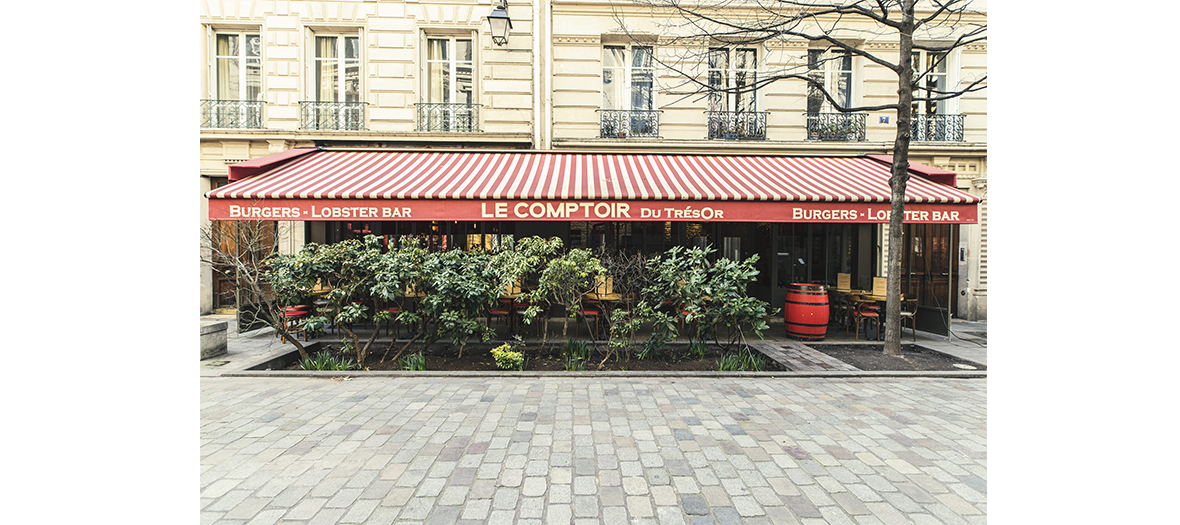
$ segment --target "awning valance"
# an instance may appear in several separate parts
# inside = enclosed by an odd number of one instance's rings
[[[276,167],[209,192],[210,219],[336,220],[345,219],[396,220],[631,220],[799,222],[888,222],[890,189],[888,161],[866,157],[802,157],[439,151],[322,151],[267,162],[265,157],[251,163]],[[976,223],[977,197],[917,175],[909,180],[906,195],[907,222]],[[919,175],[930,167],[911,166],[911,171]]]

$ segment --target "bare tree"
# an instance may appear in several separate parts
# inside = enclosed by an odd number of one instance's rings
[[[986,14],[972,10],[972,0],[712,0],[616,0],[615,18],[627,34],[636,32],[626,14],[645,8],[644,18],[658,20],[660,46],[671,50],[655,61],[670,71],[677,84],[661,90],[686,97],[705,95],[713,97],[752,92],[765,85],[782,80],[795,80],[807,83],[809,106],[822,101],[838,113],[896,110],[896,130],[890,179],[891,205],[887,275],[885,354],[900,355],[902,227],[914,104],[948,100],[986,88],[986,75],[965,79],[956,86],[941,86],[929,82],[951,51],[986,41]],[[778,70],[759,70],[732,85],[720,83],[700,74],[701,64],[710,64],[709,49],[759,45],[774,41],[807,41],[809,54]],[[871,105],[852,105],[844,84],[826,82],[820,72],[828,62],[855,56],[897,74],[897,102]],[[861,44],[870,41],[890,41],[894,39],[899,43],[897,54],[869,51]],[[935,59],[914,69],[913,52],[924,51]]]
[[[294,325],[288,324],[283,317],[279,298],[274,290],[269,261],[277,252],[275,223],[270,221],[216,221],[201,229],[201,262],[211,266],[214,272],[226,278],[237,296],[239,318],[259,322],[274,329],[282,339],[293,344],[304,359],[309,357],[303,344],[292,334]]]

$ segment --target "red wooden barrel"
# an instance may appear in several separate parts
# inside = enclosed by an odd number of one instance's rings
[[[825,338],[829,317],[829,304],[826,286],[818,284],[795,283],[788,285],[784,308],[784,322],[788,336],[796,339],[808,341],[821,341]]]

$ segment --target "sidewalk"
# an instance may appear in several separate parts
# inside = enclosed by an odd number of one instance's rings
[[[973,378],[768,376],[723,378],[709,377],[545,376],[531,377],[217,377],[222,370],[284,350],[272,334],[229,334],[230,354],[201,363],[200,522],[231,525],[360,523],[561,524],[734,524],[987,523],[986,380]],[[974,343],[953,340],[947,346],[966,353]]]

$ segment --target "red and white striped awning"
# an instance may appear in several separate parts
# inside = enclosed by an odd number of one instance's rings
[[[807,222],[887,222],[878,215],[890,203],[889,165],[880,159],[866,158],[674,155],[664,154],[589,154],[526,152],[467,152],[323,151],[295,156],[287,152],[275,161],[276,167],[209,192],[211,219],[333,220],[363,218],[395,220],[695,220]],[[907,211],[936,210],[948,220],[924,220],[916,212],[912,222],[974,223],[977,197],[923,177],[921,166],[908,181],[906,196]],[[251,161],[253,169],[266,165],[265,158]],[[711,208],[710,218],[691,212]],[[345,214],[324,210],[345,208]]]

